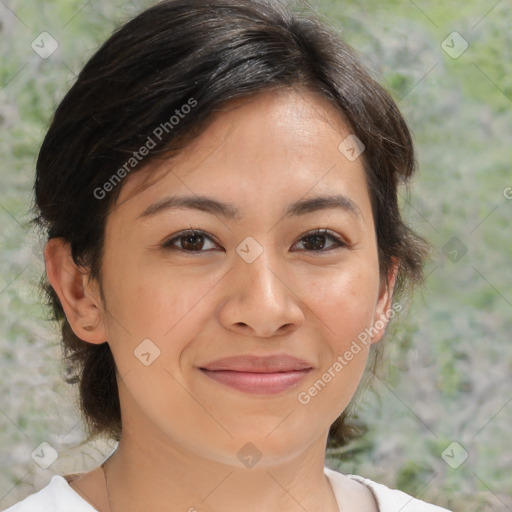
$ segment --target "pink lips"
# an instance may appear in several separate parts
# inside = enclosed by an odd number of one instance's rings
[[[294,386],[306,376],[312,368],[311,364],[286,354],[277,354],[269,356],[237,356],[225,358],[203,365],[199,368],[205,375],[218,382],[243,392],[251,394],[276,394],[284,391]]]

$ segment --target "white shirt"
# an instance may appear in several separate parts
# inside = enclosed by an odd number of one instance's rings
[[[5,512],[99,512],[70,487],[64,477],[55,475],[47,486],[4,511]],[[351,479],[356,480],[370,489],[378,504],[379,512],[450,512],[443,508],[432,505],[416,499],[398,490],[394,490],[365,478],[354,475],[346,475]],[[342,474],[325,467],[324,472],[332,487],[339,507],[344,499],[341,493]]]

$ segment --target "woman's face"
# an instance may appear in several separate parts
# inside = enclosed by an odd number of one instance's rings
[[[144,435],[147,441],[176,446],[210,459],[240,465],[239,450],[256,450],[262,454],[261,464],[293,456],[316,441],[325,440],[331,424],[347,406],[363,373],[370,344],[352,343],[390,307],[388,289],[394,278],[380,280],[374,222],[361,158],[347,158],[338,146],[351,133],[331,105],[309,92],[266,92],[232,105],[176,157],[163,163],[149,163],[148,168],[127,177],[116,206],[108,217],[102,271],[106,307],[103,319],[107,337],[117,363],[124,433]],[[140,187],[150,171],[162,177],[148,188]],[[303,361],[302,365],[288,362],[286,355]],[[374,332],[373,342],[380,340],[383,329]],[[248,357],[214,364],[218,359]]]

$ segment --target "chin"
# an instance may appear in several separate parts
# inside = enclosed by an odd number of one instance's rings
[[[281,428],[274,425],[274,430],[259,430],[256,428],[243,432],[238,431],[234,438],[229,441],[230,449],[228,454],[228,463],[236,466],[241,467],[253,464],[260,469],[269,468],[292,461],[298,457],[314,443],[319,437],[319,433],[311,433],[310,435],[302,429],[298,430],[292,430],[288,428]],[[232,457],[234,452],[235,458]],[[328,429],[326,426],[326,433]]]

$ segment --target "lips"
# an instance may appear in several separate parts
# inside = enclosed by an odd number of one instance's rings
[[[311,364],[305,361],[286,354],[276,354],[267,356],[235,356],[217,360],[199,367],[203,374],[219,383],[249,394],[276,394],[287,390],[297,385],[313,368]]]

